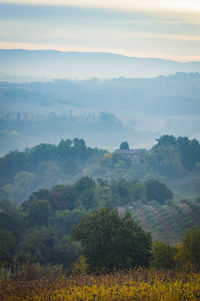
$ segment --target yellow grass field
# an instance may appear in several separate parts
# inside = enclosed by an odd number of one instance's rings
[[[51,301],[58,300],[69,301],[74,300],[92,300],[100,300],[104,301],[121,300],[146,300],[150,301],[163,300],[171,301],[192,300],[200,300],[200,274],[188,273],[160,272],[140,270],[127,273],[117,273],[97,276],[89,275],[78,275],[70,276],[62,275],[55,277],[43,277],[37,280],[11,279],[6,281],[0,280],[0,300],[12,301],[23,300],[39,300],[43,301],[47,300]]]

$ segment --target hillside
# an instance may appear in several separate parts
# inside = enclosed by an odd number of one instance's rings
[[[23,151],[17,151],[11,152],[0,158],[0,194],[1,198],[12,199],[20,203],[24,200],[35,190],[41,188],[49,188],[54,185],[65,183],[73,183],[82,176],[87,175],[97,178],[104,178],[110,182],[114,179],[123,178],[127,180],[139,179],[144,181],[150,178],[155,178],[163,181],[167,183],[177,197],[182,198],[194,198],[200,195],[199,186],[199,178],[200,146],[198,140],[194,139],[191,140],[186,137],[177,137],[166,135],[159,138],[151,150],[142,151],[140,157],[136,157],[136,163],[130,161],[129,157],[123,156],[116,152],[112,153],[102,149],[88,147],[83,139],[61,140],[58,145],[42,143],[32,148],[27,148]]]
[[[180,201],[174,200],[165,205],[161,205],[157,202],[153,202],[150,204],[134,204],[126,208],[131,212],[131,213],[134,218],[142,227],[144,229],[152,234],[154,240],[165,241],[171,244],[175,244],[182,240],[184,232],[189,230],[192,226],[196,226],[200,227],[200,201],[191,200],[193,201],[185,200]]]
[[[41,144],[21,152],[17,151],[8,153],[0,159],[0,199],[13,201],[22,207],[26,212],[34,200],[33,207],[37,212],[37,219],[39,224],[43,225],[43,218],[49,226],[55,218],[55,212],[62,211],[71,222],[67,221],[69,229],[88,211],[106,207],[112,209],[116,208],[120,211],[129,210],[137,222],[147,231],[152,233],[153,239],[164,240],[169,243],[176,243],[182,240],[184,232],[194,226],[200,226],[200,206],[199,199],[200,193],[199,189],[200,185],[200,145],[198,140],[185,137],[177,137],[165,135],[159,138],[154,146],[149,150],[130,149],[128,143],[124,141],[118,150],[112,153],[102,149],[88,147],[83,139],[61,140],[58,145],[48,144]],[[63,223],[63,217],[58,214],[55,227]]]
[[[200,62],[194,62],[182,63],[168,60],[153,58],[139,58],[129,57],[121,55],[109,53],[87,52],[63,52],[51,50],[25,50],[21,49],[17,50],[6,50],[0,49],[0,60],[1,72],[7,73],[13,75],[33,77],[62,78],[77,78],[82,79],[94,77],[103,78],[110,78],[123,76],[126,77],[152,77],[162,75],[173,74],[177,72],[200,72]]]
[[[156,139],[165,134],[171,134],[178,136],[199,137],[200,120],[199,116],[200,108],[200,73],[178,73],[174,75],[145,79],[121,78],[106,80],[93,79],[80,81],[76,80],[56,80],[48,82],[16,83],[0,82],[0,130],[1,156],[12,150],[22,150],[26,147],[31,147],[40,143],[58,144],[61,139],[66,138],[83,137],[91,147],[105,148],[111,151],[117,148],[119,141],[127,140],[135,148],[150,148]]]

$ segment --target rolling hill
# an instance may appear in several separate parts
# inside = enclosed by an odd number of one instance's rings
[[[63,52],[51,50],[24,50],[20,49],[12,50],[6,50],[0,49],[0,71],[9,75],[28,76],[27,80],[32,81],[31,77],[42,78],[40,77],[55,78],[76,78],[83,79],[95,77],[100,78],[127,77],[154,77],[160,75],[164,75],[173,74],[177,72],[200,72],[200,62],[189,62],[185,63],[155,58],[142,58],[130,57],[117,54],[108,53],[70,52]]]

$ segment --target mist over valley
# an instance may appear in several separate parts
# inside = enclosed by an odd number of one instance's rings
[[[120,141],[127,140],[135,148],[141,147],[150,148],[154,143],[155,139],[164,134],[171,134],[178,136],[200,137],[200,73],[181,73],[173,75],[150,78],[127,78],[123,77],[110,79],[103,79],[93,78],[86,80],[57,79],[45,82],[36,81],[20,83],[5,81],[0,81],[0,135],[2,143],[1,156],[10,150],[21,149],[43,142],[57,143],[63,138],[83,137],[91,147],[102,147],[112,151],[118,146]]]

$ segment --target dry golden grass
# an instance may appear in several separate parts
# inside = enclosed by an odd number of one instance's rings
[[[125,273],[118,273],[102,275],[76,275],[70,276],[64,275],[60,275],[56,277],[42,277],[35,280],[14,279],[4,280],[0,280],[0,300],[12,301],[23,300],[52,300],[64,300],[69,301],[74,300],[103,300],[107,301],[118,300],[145,300],[160,301],[165,300],[170,301],[193,300],[200,300],[200,274],[194,274],[167,272],[144,271],[142,270]]]

